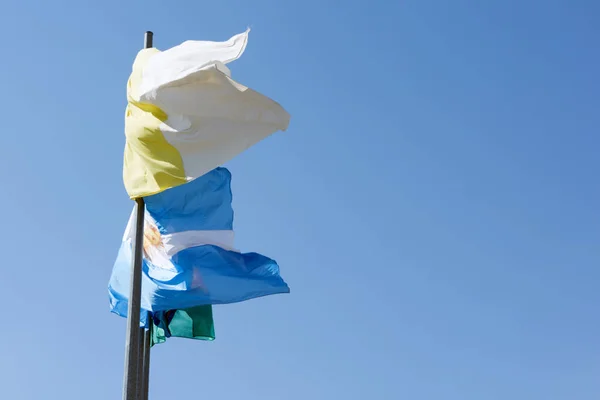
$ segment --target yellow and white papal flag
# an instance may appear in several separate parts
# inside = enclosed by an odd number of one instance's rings
[[[131,198],[145,197],[188,182],[227,162],[256,143],[277,131],[287,129],[291,117],[277,102],[233,80],[226,64],[235,60],[243,54],[248,41],[249,30],[223,42],[199,41],[188,41],[162,52],[154,48],[141,50],[135,59],[127,90],[128,103],[125,122],[126,140],[123,175],[125,187]]]

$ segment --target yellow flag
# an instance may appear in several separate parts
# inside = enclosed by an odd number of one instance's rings
[[[127,89],[128,101],[125,122],[126,141],[123,174],[125,186],[130,198],[145,197],[185,183],[205,174],[230,160],[253,145],[277,131],[284,131],[288,127],[290,116],[279,104],[265,96],[233,80],[226,64],[235,60],[243,54],[247,44],[249,30],[223,42],[197,41],[187,41],[163,52],[153,48],[140,51],[134,62]]]

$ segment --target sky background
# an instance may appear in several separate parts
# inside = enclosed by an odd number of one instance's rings
[[[146,29],[155,31],[155,46],[163,50],[187,40],[223,40],[252,27],[245,56],[230,65],[234,79],[280,102],[293,115],[288,132],[277,133],[226,165],[232,171],[237,247],[276,258],[292,293],[215,307],[216,341],[209,343],[175,338],[153,349],[150,399],[341,400],[588,400],[600,398],[600,189],[598,184],[600,133],[600,57],[598,52],[600,3],[593,0],[461,0],[285,1],[281,0],[193,1],[4,1],[1,6],[0,107],[3,113],[0,141],[2,229],[0,379],[3,399],[119,400],[121,393],[126,323],[108,311],[107,283],[131,207],[121,179],[126,80]]]

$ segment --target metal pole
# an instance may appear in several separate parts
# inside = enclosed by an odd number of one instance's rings
[[[126,349],[124,375],[123,390],[123,400],[138,400],[138,370],[140,342],[140,328],[141,284],[143,239],[145,203],[142,197],[136,200],[136,217],[134,243],[132,262],[130,295],[128,305],[127,331],[126,338]]]
[[[153,32],[149,31],[148,30],[145,34],[144,43],[144,48],[152,48],[153,46]]]
[[[144,344],[142,340],[145,333],[142,327],[140,328],[141,302],[142,272],[143,240],[145,204],[143,198],[136,198],[136,215],[134,244],[132,262],[130,296],[129,295],[126,341],[124,373],[122,400],[141,400],[144,364],[143,360],[144,356]],[[152,47],[153,37],[152,32],[146,32],[144,40],[144,44],[145,48]]]
[[[143,392],[144,380],[144,359],[145,355],[144,352],[144,335],[145,331],[144,327],[139,327],[138,357],[137,370],[137,383],[136,381],[137,389],[137,395],[136,400],[144,400],[142,392]]]
[[[149,329],[140,328],[140,339],[138,373],[138,398],[141,400],[148,400],[150,360],[151,338],[151,325],[149,325]],[[144,48],[153,48],[153,32],[147,31],[144,37]],[[149,324],[151,324],[151,316],[149,311],[146,316]]]
[[[149,388],[149,380],[150,362],[151,340],[151,335],[152,333],[151,328],[144,331],[143,340],[143,352],[142,373],[141,396],[141,400],[148,400]],[[150,316],[148,312],[148,317],[150,320]]]

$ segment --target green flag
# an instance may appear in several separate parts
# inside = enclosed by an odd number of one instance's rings
[[[168,337],[177,337],[211,341],[215,339],[215,335],[212,309],[212,305],[204,305],[182,310],[174,310],[166,312],[160,314],[159,318],[152,323],[152,335],[151,346],[165,342]]]

